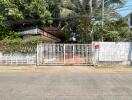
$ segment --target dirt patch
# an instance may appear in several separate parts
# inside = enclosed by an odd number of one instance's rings
[[[104,72],[102,73],[115,72],[132,72],[132,67],[121,67],[123,66],[119,67],[121,66],[117,67],[103,67],[99,66],[101,67],[86,66],[0,66],[0,72],[39,72],[54,73],[61,73],[70,72],[74,73],[74,72],[78,73],[87,72],[85,73],[90,72],[102,72],[100,73]]]

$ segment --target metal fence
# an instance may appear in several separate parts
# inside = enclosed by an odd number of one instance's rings
[[[30,45],[18,45],[20,44],[13,46],[9,45],[3,46],[0,50],[0,65],[93,65],[94,61],[94,53],[95,51],[92,45],[93,44],[48,44]],[[6,48],[3,48],[4,47]]]
[[[94,53],[94,49],[92,45],[93,44],[40,44],[39,46],[38,44],[37,53],[37,64],[40,65],[93,65],[94,55],[93,57]]]
[[[32,44],[20,45],[21,44],[14,45],[10,45],[2,44],[0,47],[0,65],[94,65],[106,63],[107,64],[122,64],[126,65],[127,64],[131,64],[132,60],[132,43],[128,42],[95,42],[91,44],[43,44],[45,43],[36,45]]]
[[[12,45],[14,46],[10,45],[2,45],[2,48],[0,50],[0,65],[35,65],[36,63],[36,56],[37,50],[36,52],[37,45],[21,45],[17,44],[19,45]]]
[[[0,57],[0,65],[35,65],[36,63],[36,54],[29,54],[15,53],[9,53],[7,54],[2,54]]]

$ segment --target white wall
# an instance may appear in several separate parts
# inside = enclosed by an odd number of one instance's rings
[[[127,61],[131,61],[132,59],[132,43],[128,42],[95,42],[92,44],[96,45],[100,45],[100,48],[98,49],[96,49],[96,53],[95,56],[96,54],[96,59],[99,61],[121,61],[123,62]]]
[[[131,28],[132,28],[131,22],[132,18],[131,20],[131,14],[130,14],[126,17],[127,19],[127,23],[130,29]]]

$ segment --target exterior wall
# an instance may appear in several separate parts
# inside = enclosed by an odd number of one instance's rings
[[[123,63],[132,61],[132,43],[128,42],[96,42],[92,43],[95,45],[99,45],[99,48],[95,50],[96,53],[95,54],[96,60],[100,62],[121,62]]]
[[[132,22],[132,16],[131,18],[132,14],[129,14],[127,17],[127,24],[130,26],[128,27],[132,29],[132,25],[131,20]]]

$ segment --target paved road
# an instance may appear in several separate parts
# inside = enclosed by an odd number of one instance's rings
[[[0,100],[132,100],[132,73],[105,73],[81,73],[74,72],[52,73],[40,72],[42,73],[0,73]]]

